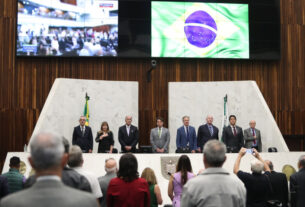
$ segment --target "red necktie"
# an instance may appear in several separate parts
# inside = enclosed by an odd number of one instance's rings
[[[234,136],[238,135],[237,134],[235,127],[235,125],[233,128]]]
[[[253,134],[253,138],[255,136],[255,132],[253,128],[252,130]],[[256,144],[256,140],[255,138],[253,142],[254,144],[255,146]]]

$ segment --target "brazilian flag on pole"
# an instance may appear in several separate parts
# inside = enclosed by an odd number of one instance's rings
[[[90,98],[86,92],[85,101],[86,99],[84,110],[84,114],[82,114],[86,117],[86,121],[85,125],[88,126],[89,126],[89,107],[88,102],[90,99]]]
[[[151,53],[153,57],[196,57],[219,58],[230,58],[249,59],[249,19],[248,4],[218,3],[169,2],[153,1],[151,7],[152,22],[151,25],[152,36],[151,43]]]

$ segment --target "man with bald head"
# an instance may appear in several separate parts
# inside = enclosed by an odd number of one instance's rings
[[[138,142],[139,138],[138,128],[130,123],[132,123],[132,116],[129,116],[129,115],[125,117],[125,125],[121,126],[119,129],[118,134],[118,138],[121,145],[121,148],[122,152],[126,153],[129,152],[135,152],[136,150],[136,146]]]
[[[217,127],[213,125],[213,117],[212,115],[208,115],[206,118],[206,124],[202,125],[198,128],[197,141],[197,145],[198,149],[196,150],[201,151],[202,151],[206,142],[207,142],[210,140],[216,139],[217,140],[220,138],[218,137],[219,131]]]
[[[245,148],[254,148],[258,150],[260,152],[262,151],[262,147],[261,136],[260,130],[256,129],[256,122],[255,120],[251,120],[249,123],[250,128],[244,130],[244,134]]]
[[[99,182],[103,195],[107,195],[107,191],[109,183],[111,179],[116,177],[117,175],[117,164],[115,160],[116,159],[110,158],[105,160],[105,167],[106,175],[98,178]],[[106,196],[104,196],[101,201],[101,207],[106,207],[107,205]]]

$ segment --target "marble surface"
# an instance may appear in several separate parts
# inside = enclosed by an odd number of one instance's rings
[[[90,116],[89,121],[89,125],[92,129],[93,137],[95,139],[96,134],[100,129],[102,121],[107,121],[111,131],[113,131],[115,143],[115,147],[120,151],[120,145],[118,141],[118,128],[125,124],[125,116],[130,114],[133,118],[133,124],[138,126],[138,82],[115,81],[86,80],[57,78],[54,83],[43,108],[31,137],[39,132],[55,132],[64,136],[72,143],[72,138],[73,128],[79,124],[78,121],[80,116],[83,115],[85,103],[85,95],[87,91],[89,98],[89,110]],[[93,151],[97,153],[98,143],[94,142],[94,147]]]
[[[170,204],[171,202],[167,194],[168,184],[168,180],[162,176],[161,157],[175,157],[179,158],[180,155],[176,154],[134,154],[137,158],[138,162],[138,171],[141,175],[142,171],[147,167],[149,167],[153,169],[155,173],[160,187],[163,200],[163,204]],[[262,158],[266,160],[267,159],[273,162],[275,171],[282,171],[283,166],[287,164],[291,165],[297,170],[297,162],[299,157],[305,153],[303,152],[280,152],[278,153],[261,153]],[[91,154],[84,154],[84,167],[93,173],[97,176],[102,176],[106,174],[104,167],[105,159],[112,157],[118,162],[120,158],[121,154],[102,154],[95,153]],[[21,160],[25,162],[27,167],[26,169],[25,176],[27,177],[31,171],[31,167],[28,161],[29,153],[17,152],[8,152],[3,169],[3,172],[7,172],[9,168],[9,159],[13,156],[19,156]],[[188,154],[192,165],[193,171],[196,175],[199,171],[199,170],[204,168],[203,161],[203,154]],[[227,170],[233,175],[233,166],[236,160],[237,154],[227,154],[227,159],[223,167]],[[250,161],[255,158],[251,154],[246,154],[242,159],[240,169],[247,172],[250,172]]]
[[[214,116],[214,125],[220,129],[222,125],[224,103],[223,99],[227,93],[228,97],[228,114],[234,114],[237,118],[237,125],[244,129],[249,128],[249,120],[256,120],[257,124],[256,126],[261,132],[263,145],[262,150],[266,152],[269,147],[276,147],[279,151],[284,152],[289,150],[269,108],[264,98],[255,81],[226,81],[222,82],[169,82],[169,128],[171,136],[170,148],[170,152],[174,152],[176,148],[176,138],[177,130],[182,124],[182,117],[186,115],[190,116],[190,124],[196,128],[196,133],[200,125],[205,124],[206,115],[210,114]],[[222,130],[220,130],[219,137],[222,133]]]

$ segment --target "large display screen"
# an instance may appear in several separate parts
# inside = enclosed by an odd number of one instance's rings
[[[118,52],[118,0],[76,0],[72,1],[62,0],[18,0],[17,42],[16,51],[17,56],[117,56]]]
[[[248,4],[219,3],[179,2],[173,2],[153,1],[151,4],[151,57],[185,57],[226,58],[248,59],[250,54],[249,47],[249,12]]]

